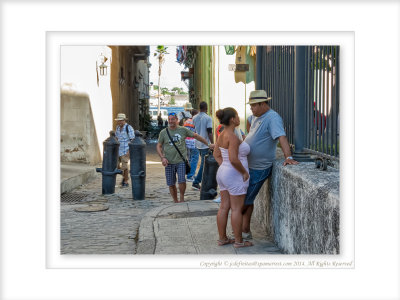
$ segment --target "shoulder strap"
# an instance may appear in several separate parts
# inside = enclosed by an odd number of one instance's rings
[[[169,132],[168,128],[166,128],[166,131],[168,135],[170,140],[174,146],[184,162],[186,162],[186,160],[183,156],[180,151],[175,144],[172,138],[171,137],[170,133]]]
[[[129,124],[126,124],[126,132],[128,136],[129,139],[129,129],[128,128]]]

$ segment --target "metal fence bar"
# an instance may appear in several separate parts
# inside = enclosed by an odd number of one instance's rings
[[[328,122],[330,130],[329,131],[329,142],[330,148],[328,154],[332,156],[333,154],[333,145],[334,147],[333,138],[333,120],[334,118],[332,114],[333,110],[332,101],[332,92],[333,72],[333,55],[332,46],[330,46],[329,49],[329,57],[330,75],[330,79],[328,83],[329,91],[328,96],[329,94],[328,101],[328,106],[330,107],[331,113],[329,114],[329,118]]]
[[[311,62],[310,55],[310,47],[307,47],[306,54],[307,55],[306,60],[306,80],[307,84],[306,89],[306,116],[309,116],[310,114],[310,60]],[[306,121],[306,133],[305,144],[308,145],[309,145],[309,137],[310,135],[308,134],[310,130],[310,118],[307,118]]]
[[[336,76],[335,81],[336,79],[335,100],[334,110],[335,122],[336,126],[335,127],[335,146],[336,144],[335,151],[335,156],[339,156],[340,139],[339,141],[338,138],[339,137],[338,130],[338,122],[340,110],[339,109],[340,94],[339,91],[340,82],[339,78],[340,74],[340,45],[334,48],[336,48],[336,57],[335,61],[336,71]]]
[[[289,49],[290,61],[289,66],[289,92],[290,90],[289,97],[289,103],[294,103],[294,54],[294,46],[290,46]],[[294,120],[294,109],[290,109],[290,122],[292,125],[292,134],[291,134],[289,139],[289,143],[293,144],[293,142],[292,138],[294,135],[294,126],[293,128]]]
[[[319,70],[319,78],[318,85],[319,89],[318,108],[317,112],[318,118],[317,126],[318,134],[318,151],[323,152],[322,143],[321,127],[322,121],[321,111],[322,109],[322,101],[323,95],[322,84],[323,80],[322,63],[323,63],[322,56],[322,52],[321,47],[318,47],[319,53],[318,57],[319,61],[318,72]]]
[[[325,106],[326,100],[326,91],[325,87],[326,79],[326,70],[325,72],[326,67],[325,50],[325,46],[322,46],[321,58],[322,60],[322,86],[321,117],[321,131],[322,147],[322,151],[320,152],[326,152],[326,134],[326,126],[325,122],[326,118],[326,104]]]
[[[311,148],[315,150],[316,149],[317,139],[316,121],[317,115],[317,111],[316,113],[317,107],[316,108],[317,102],[317,82],[318,74],[316,70],[317,70],[317,62],[318,62],[316,53],[317,49],[317,47],[313,47],[313,75],[313,80],[312,85],[313,83],[313,94],[312,98],[313,106],[312,124],[313,128],[312,137],[313,142],[312,140]]]

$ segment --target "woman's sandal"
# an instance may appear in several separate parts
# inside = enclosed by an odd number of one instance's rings
[[[236,242],[235,241],[233,246],[236,248],[239,248],[253,246],[253,242],[252,244],[250,241],[245,241],[241,243]]]
[[[228,238],[225,240],[218,240],[218,246],[221,246],[229,244],[233,244],[235,241],[234,239]]]

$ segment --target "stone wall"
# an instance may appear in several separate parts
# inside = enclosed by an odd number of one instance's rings
[[[94,165],[101,162],[101,158],[97,136],[92,113],[89,97],[86,93],[82,93],[74,91],[62,90],[61,93],[61,107],[60,148],[61,162],[76,162]]]
[[[339,224],[340,218],[339,185],[339,170],[329,167],[327,171],[316,170],[314,162],[302,162],[298,165],[294,165],[283,167],[283,159],[278,159],[274,164],[272,175],[265,183],[256,199],[253,216],[253,221],[264,228],[269,235],[273,237],[278,246],[284,253],[293,254],[340,254],[340,233]]]

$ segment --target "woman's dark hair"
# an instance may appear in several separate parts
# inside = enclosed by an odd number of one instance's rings
[[[229,123],[232,117],[233,118],[237,115],[237,111],[234,108],[230,107],[226,107],[228,108],[221,109],[216,112],[216,115],[220,122],[220,124],[226,125],[229,126]]]

